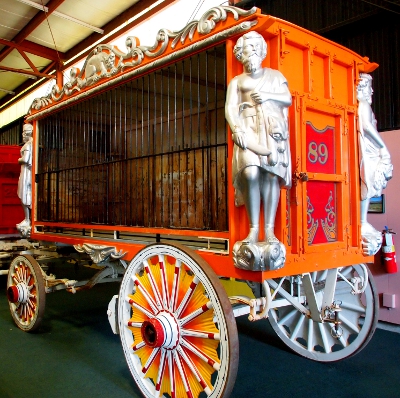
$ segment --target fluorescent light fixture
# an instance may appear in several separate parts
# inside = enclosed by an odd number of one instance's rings
[[[8,90],[0,88],[0,91],[5,92],[12,95],[15,95],[15,92]]]
[[[67,20],[68,20],[81,25],[98,33],[103,34],[105,30],[96,27],[92,25],[86,23],[73,17],[71,17],[63,13],[56,11],[54,11],[50,14]],[[42,5],[37,3],[30,0],[16,0],[18,1],[45,12],[48,13],[48,7]]]
[[[95,46],[101,43],[105,43],[105,40],[109,37],[117,32],[126,26],[150,11],[157,6],[165,1],[166,0],[158,0],[150,6],[145,9],[139,13],[135,15],[115,29],[104,36],[90,46],[83,50],[79,53],[65,62],[64,61],[64,65],[66,65],[70,63],[74,60],[78,58],[83,54],[87,52],[90,49],[95,48]],[[17,1],[21,1],[23,0],[19,0]]]
[[[104,34],[104,30],[96,27],[92,25],[86,23],[73,17],[71,17],[67,15],[57,11],[52,11],[54,12],[50,15],[54,15],[56,16],[73,22],[79,24],[100,34]]]
[[[8,72],[15,73],[26,77],[33,80],[37,80],[37,76],[31,75],[32,74],[27,74],[22,72],[11,70],[5,70]]]
[[[48,7],[42,5],[32,1],[28,0],[16,0],[22,3],[26,4],[30,6],[46,12],[48,12]]]

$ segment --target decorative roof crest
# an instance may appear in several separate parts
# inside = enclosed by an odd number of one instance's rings
[[[217,24],[227,19],[228,13],[232,13],[234,19],[237,20],[241,17],[246,17],[255,13],[258,9],[255,7],[248,11],[232,6],[216,6],[205,12],[199,20],[195,20],[191,22],[179,31],[170,31],[164,28],[159,30],[156,36],[156,40],[154,46],[140,46],[139,39],[133,36],[128,36],[125,41],[125,44],[127,52],[124,53],[114,46],[106,44],[99,44],[89,53],[84,63],[82,70],[78,68],[74,67],[70,69],[70,79],[61,89],[55,84],[50,93],[46,96],[34,100],[29,108],[28,115],[54,102],[58,102],[65,96],[69,96],[76,92],[93,85],[102,79],[107,79],[125,71],[123,69],[138,67],[146,57],[151,58],[155,58],[163,54],[167,49],[169,44],[173,50],[179,42],[183,44],[188,41],[192,41],[196,31],[202,35],[210,34]]]

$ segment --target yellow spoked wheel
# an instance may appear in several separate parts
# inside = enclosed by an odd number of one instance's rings
[[[32,256],[26,255],[20,255],[13,260],[10,266],[7,282],[7,295],[9,303],[10,311],[14,321],[19,328],[24,331],[31,332],[37,329],[40,325],[44,314],[46,293],[45,292],[44,282],[40,267],[36,260]]]
[[[192,251],[182,246],[161,244],[155,244],[146,247],[132,260],[125,273],[120,290],[118,306],[118,318],[121,341],[129,368],[139,388],[146,397],[199,397],[203,396],[216,397],[228,397],[235,382],[238,363],[238,339],[235,319],[228,297],[214,272],[202,258]]]

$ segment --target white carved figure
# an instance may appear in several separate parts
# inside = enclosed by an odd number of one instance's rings
[[[393,168],[388,150],[377,130],[377,122],[371,107],[373,90],[372,87],[372,76],[362,73],[357,88],[359,136],[360,160],[361,194],[361,233],[363,241],[364,255],[374,255],[379,249],[382,242],[382,235],[367,220],[368,209],[371,198],[380,196],[388,181],[392,176]]]
[[[18,196],[20,199],[23,207],[25,219],[21,223],[17,224],[17,228],[24,237],[29,237],[31,229],[30,212],[32,201],[32,145],[33,140],[32,136],[33,126],[30,124],[24,124],[22,133],[24,144],[20,151],[21,157],[17,160],[21,166],[20,176],[18,183]]]
[[[256,32],[249,32],[240,37],[234,49],[235,56],[243,65],[244,71],[230,82],[227,93],[225,112],[227,120],[232,130],[232,138],[234,142],[233,165],[233,181],[235,188],[237,206],[244,204],[246,208],[250,223],[248,236],[241,242],[245,244],[256,244],[259,240],[260,218],[261,204],[263,204],[265,241],[268,244],[280,244],[274,233],[275,217],[282,187],[287,188],[291,186],[291,166],[287,119],[288,107],[293,103],[286,78],[277,70],[262,67],[262,62],[267,53],[267,45],[263,37]]]
[[[89,58],[87,60],[85,68],[85,78],[88,79],[92,77],[97,80],[101,77],[105,77],[109,70],[113,71],[115,62],[115,55],[111,50],[109,54],[102,51],[101,47],[97,47],[94,51],[93,55]],[[100,76],[95,75],[100,71]]]

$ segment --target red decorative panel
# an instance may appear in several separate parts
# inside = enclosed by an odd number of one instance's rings
[[[335,150],[334,127],[327,126],[324,130],[318,130],[308,121],[306,129],[307,161],[307,171],[311,172],[333,174],[335,173]]]
[[[307,215],[308,245],[333,242],[337,240],[336,206],[337,200],[336,187],[334,182],[316,181],[309,181],[307,184]],[[324,130],[317,130],[311,123],[307,123],[306,135],[307,155],[307,172],[312,173],[335,174],[335,132],[334,127],[327,126]]]

